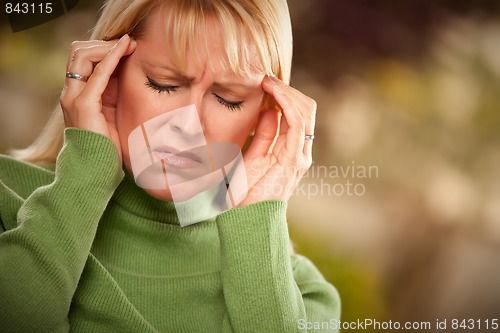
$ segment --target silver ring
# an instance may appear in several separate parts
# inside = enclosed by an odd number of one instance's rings
[[[315,136],[314,134],[305,134],[305,140],[312,140],[316,137]]]
[[[75,73],[70,72],[66,72],[66,77],[69,78],[79,80],[86,82],[88,78],[85,76]]]

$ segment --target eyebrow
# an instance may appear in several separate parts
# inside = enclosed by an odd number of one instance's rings
[[[156,64],[146,60],[142,61],[149,66],[154,68],[158,68],[172,72],[176,76],[190,82],[196,78],[194,77],[189,77],[185,75],[176,69],[164,64]],[[244,82],[230,81],[225,81],[227,82],[221,81],[223,82],[214,82],[214,86],[224,89],[231,90],[229,87],[235,87],[233,86],[240,87],[246,89],[252,89],[260,85],[260,83],[256,85],[243,83]]]

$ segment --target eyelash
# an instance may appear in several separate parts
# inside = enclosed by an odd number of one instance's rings
[[[179,87],[177,86],[166,86],[160,85],[148,77],[147,79],[146,86],[152,89],[158,93],[159,94],[163,92],[167,92],[169,94],[172,92],[176,92]],[[222,105],[231,111],[236,111],[241,110],[241,107],[243,103],[243,101],[234,102],[228,101],[224,99],[218,95],[214,93],[213,94],[221,105]]]
[[[158,84],[154,81],[148,77],[148,82],[147,80],[146,85],[154,90],[159,94],[163,92],[167,92],[169,95],[171,92],[175,92],[180,87],[176,86],[163,86]]]
[[[225,106],[227,108],[231,111],[240,111],[243,103],[243,101],[233,102],[227,101],[221,97],[216,94],[213,94],[221,105]]]

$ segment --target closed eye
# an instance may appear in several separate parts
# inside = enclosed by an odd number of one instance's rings
[[[230,110],[233,111],[241,110],[241,107],[243,103],[243,101],[228,101],[223,98],[220,96],[214,93],[213,95],[214,95],[220,104],[221,104]]]
[[[160,94],[161,93],[166,92],[169,94],[172,92],[176,92],[179,87],[180,86],[165,85],[161,85],[156,82],[150,78],[148,76],[147,79],[148,80],[145,84],[150,88],[151,88]]]

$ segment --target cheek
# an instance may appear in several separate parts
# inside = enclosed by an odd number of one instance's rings
[[[120,82],[119,85],[118,100],[117,98],[116,122],[117,130],[120,137],[121,144],[124,149],[127,145],[127,136],[133,129],[134,121],[135,123],[133,108],[135,107],[131,103],[126,85],[124,82]],[[119,81],[124,81],[121,77]]]
[[[141,97],[142,87],[138,83],[139,81],[129,72],[124,72],[119,78],[118,90],[117,111],[117,118],[123,123],[128,123],[132,122],[140,113],[136,111],[140,108],[139,102],[144,99]]]
[[[145,84],[143,76],[140,71],[131,66],[125,64],[118,81],[117,115],[116,113],[117,128],[122,145],[126,147],[128,135],[136,128],[159,113],[157,104]]]
[[[204,131],[208,142],[229,142],[234,143],[241,147],[243,146],[249,135],[258,117],[258,110],[251,115],[243,115],[236,112],[234,115],[224,111],[222,116],[214,116],[210,117],[204,121]]]

